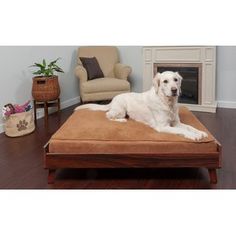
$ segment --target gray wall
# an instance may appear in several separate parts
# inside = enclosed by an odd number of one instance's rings
[[[216,98],[220,107],[236,108],[236,91],[235,93],[236,85],[236,46],[217,46],[217,58],[216,65],[217,63],[216,69],[217,67],[216,76]],[[142,46],[123,46],[119,48],[121,56],[122,62],[131,65],[133,69],[133,72],[131,76],[131,80],[133,91],[142,92]]]
[[[1,65],[0,63],[1,72],[0,79],[1,83],[0,90],[0,108],[2,108],[4,104],[11,102],[12,103],[22,103],[31,98],[32,74],[33,68],[28,67],[35,62],[41,62],[43,57],[44,58],[49,61],[59,57],[63,58],[57,63],[63,68],[65,72],[64,74],[59,74],[59,78],[61,87],[61,98],[62,102],[72,99],[79,96],[78,82],[73,73],[73,71],[76,65],[76,54],[77,46],[0,46],[0,57]],[[142,47],[132,47],[120,46],[119,48],[121,61],[132,66],[133,70],[132,76],[130,78],[133,91],[142,91]]]
[[[41,62],[43,57],[49,61],[59,57],[63,58],[57,63],[62,67],[65,72],[64,74],[60,74],[59,77],[61,88],[61,96],[62,102],[78,97],[78,80],[74,77],[73,72],[76,62],[76,47],[70,46],[66,47],[56,46],[0,46],[0,72],[1,70],[0,79],[1,84],[0,89],[0,110],[7,103],[23,103],[29,99],[31,99],[32,73],[31,74],[32,68],[28,67],[35,62]],[[0,131],[2,124],[1,114],[0,117]]]
[[[236,90],[235,92],[236,86],[236,46],[218,46],[217,49],[217,86],[216,95],[217,99],[222,106],[230,106],[230,104],[234,107],[236,108]]]
[[[57,58],[58,56],[63,58],[57,63],[64,69],[65,73],[63,74],[59,74],[60,83],[63,89],[62,88],[61,96],[63,101],[73,98],[78,95],[78,84],[76,79],[74,78],[73,71],[76,62],[75,57],[75,47],[61,47],[41,46],[43,47],[13,46],[15,47],[9,46],[5,47],[1,46],[0,49],[1,72],[0,103],[0,107],[9,102],[16,103],[21,103],[25,101],[31,97],[32,75],[33,68],[28,67],[35,62],[41,62],[43,57],[49,61]]]
[[[63,58],[59,61],[59,65],[64,69],[65,73],[59,76],[61,88],[61,98],[63,103],[72,100],[76,101],[79,95],[78,82],[73,73],[73,71],[76,65],[76,52],[77,46],[0,46],[0,66],[1,70],[0,79],[1,83],[0,90],[0,108],[2,108],[4,104],[11,102],[12,103],[22,103],[31,98],[32,75],[31,70],[33,69],[28,67],[35,62],[39,62],[44,58],[48,60],[52,60],[58,57]],[[236,87],[236,46],[219,46],[217,49],[217,80],[216,85],[217,89],[216,94],[220,106],[225,107],[232,107],[236,108],[236,92],[234,91]],[[141,92],[142,88],[142,46],[118,46],[122,63],[130,65],[133,71],[130,77],[130,81],[132,85],[132,91]],[[2,121],[0,118],[0,131]]]
[[[132,73],[130,77],[131,87],[132,91],[136,92],[140,92],[142,91],[143,83],[142,79],[143,75],[142,66],[142,46],[118,46],[120,57],[122,63],[129,65],[132,67]]]

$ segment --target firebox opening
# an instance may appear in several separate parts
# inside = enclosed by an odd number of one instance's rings
[[[183,77],[181,89],[181,94],[179,98],[179,103],[194,104],[200,104],[200,88],[201,68],[201,64],[195,63],[197,64],[177,64],[155,63],[154,66],[154,75],[158,72],[162,73],[162,72],[166,71],[170,71],[179,72],[179,74]]]

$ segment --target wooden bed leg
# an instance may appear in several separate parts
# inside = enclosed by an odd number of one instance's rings
[[[56,169],[49,169],[48,172],[48,184],[53,184],[55,180],[55,175]]]
[[[208,169],[208,171],[210,179],[210,183],[212,184],[216,184],[217,182],[217,174],[216,169]]]

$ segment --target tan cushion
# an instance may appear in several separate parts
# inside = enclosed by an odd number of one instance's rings
[[[128,81],[114,78],[99,78],[101,79],[96,79],[85,82],[81,84],[81,86],[83,90],[84,93],[90,93],[103,92],[110,91],[108,92],[115,91],[127,91],[130,89],[130,85]]]
[[[105,77],[114,77],[114,65],[119,62],[118,50],[116,47],[110,46],[84,46],[78,48],[77,58],[78,64],[81,64],[79,57],[96,57],[103,72]]]
[[[180,118],[182,122],[193,126],[208,133],[208,137],[200,141],[194,141],[175,134],[160,133],[141,123],[130,119],[127,123],[122,123],[108,120],[105,116],[105,112],[85,110],[81,110],[74,112],[58,131],[53,135],[49,143],[49,152],[54,153],[96,154],[101,154],[105,153],[109,154],[124,153],[131,153],[135,154],[146,153],[152,154],[159,153],[202,153],[217,152],[217,145],[215,139],[193,114],[186,108],[182,107],[180,110]]]

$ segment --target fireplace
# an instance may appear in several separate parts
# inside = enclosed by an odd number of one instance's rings
[[[179,103],[194,104],[200,104],[201,102],[201,92],[200,94],[201,88],[201,64],[199,63],[189,64],[191,63],[170,63],[172,64],[164,63],[154,63],[153,70],[154,68],[154,76],[157,72],[172,71],[177,72],[183,77],[181,89],[181,94],[179,98]]]
[[[197,111],[214,112],[216,111],[217,104],[215,96],[215,85],[216,79],[215,75],[216,65],[216,47],[212,46],[175,46],[171,47],[165,46],[148,46],[143,48],[143,91],[149,90],[152,85],[153,74],[169,70],[172,71],[177,71],[183,77],[182,92],[179,101],[182,105],[187,106],[191,110]]]

